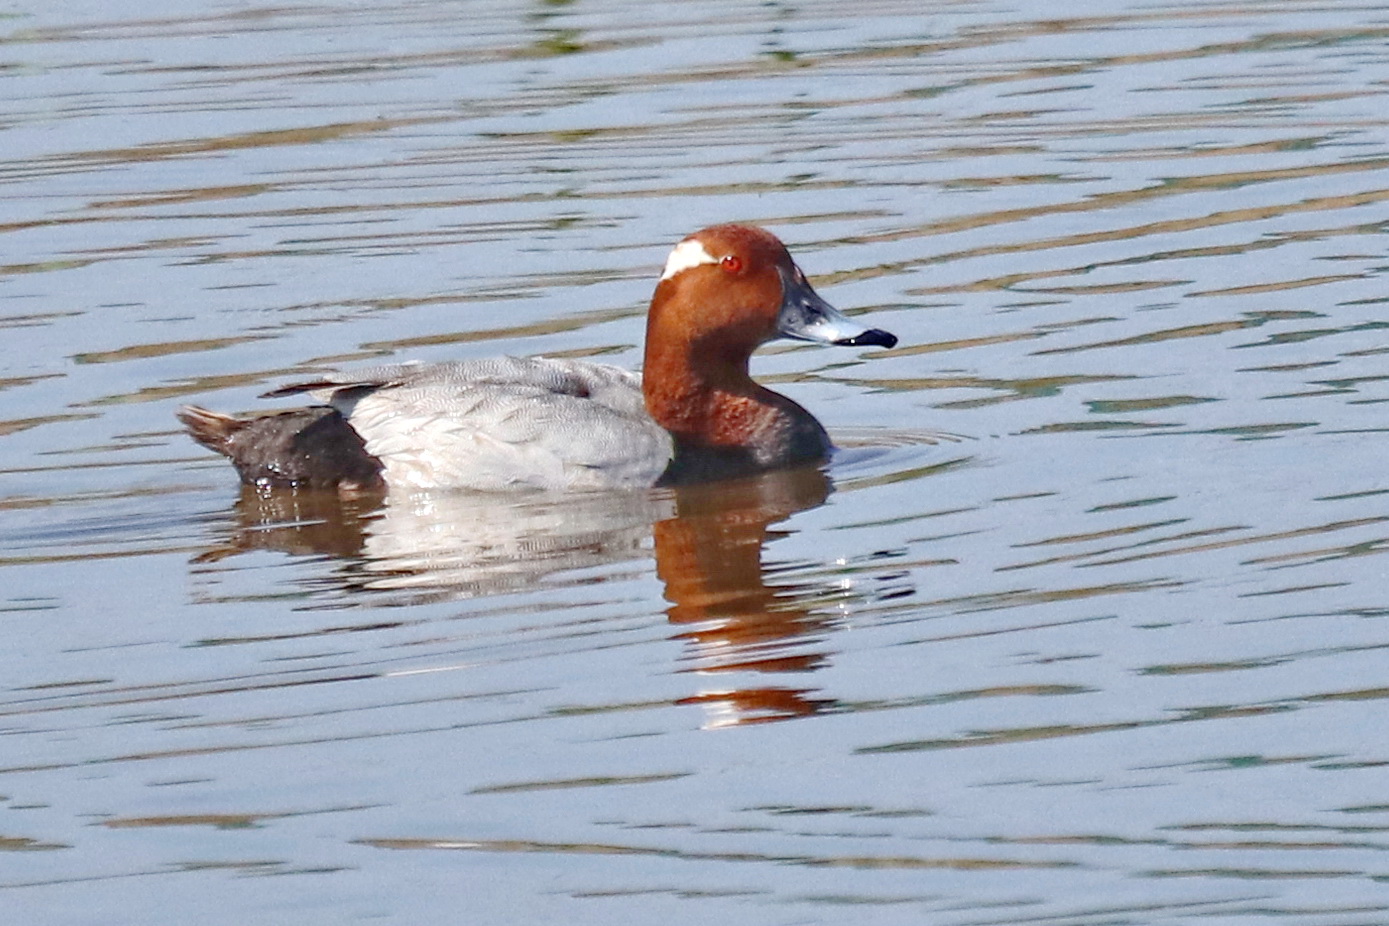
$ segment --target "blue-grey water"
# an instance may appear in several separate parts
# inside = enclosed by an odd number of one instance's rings
[[[1389,5],[1357,2],[942,2],[282,2],[7,3],[0,13],[0,917],[16,924],[522,923],[1381,926],[1389,921],[1389,490]],[[785,239],[826,298],[902,340],[892,351],[772,345],[754,360],[757,376],[815,411],[843,448],[832,466],[701,489],[556,498],[394,497],[383,504],[241,491],[230,468],[177,431],[176,406],[273,410],[256,395],[305,372],[398,359],[548,353],[639,366],[645,304],[669,246],[701,225],[733,220],[763,223]]]

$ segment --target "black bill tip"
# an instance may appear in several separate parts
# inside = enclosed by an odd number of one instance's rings
[[[898,337],[882,329],[870,329],[851,337],[833,341],[836,346],[880,346],[886,348],[892,348],[898,343]]]

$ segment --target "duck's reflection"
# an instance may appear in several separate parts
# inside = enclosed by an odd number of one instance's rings
[[[805,672],[819,668],[827,657],[816,645],[833,620],[808,606],[807,599],[821,597],[813,584],[767,584],[772,567],[763,562],[763,547],[778,535],[768,528],[798,512],[822,504],[832,488],[826,475],[816,468],[802,468],[739,481],[690,487],[678,494],[676,514],[653,525],[658,574],[664,583],[670,622],[688,627],[680,635],[691,642],[697,671],[711,678],[751,670],[767,673]],[[707,706],[712,726],[789,718],[815,713],[829,704],[806,689],[775,686],[713,688],[685,700]]]
[[[511,498],[480,494],[448,493],[341,498],[335,493],[244,487],[235,508],[236,525],[228,541],[198,558],[204,563],[249,550],[274,550],[297,554],[324,554],[345,558],[332,581],[345,591],[398,593],[391,603],[471,598],[531,589],[571,571],[650,556],[652,524],[675,509],[673,498],[650,492],[619,492]]]
[[[199,557],[203,563],[248,550],[275,550],[298,554],[325,554],[345,559],[332,582],[341,591],[390,592],[412,601],[475,597],[573,584],[578,571],[654,555],[669,606],[666,615],[689,645],[688,670],[711,683],[681,702],[705,705],[709,727],[810,715],[831,705],[807,688],[745,683],[752,677],[814,671],[828,659],[824,637],[838,614],[822,607],[827,598],[843,600],[837,581],[825,579],[822,563],[778,564],[764,562],[764,547],[780,535],[771,526],[824,502],[832,489],[828,476],[812,466],[708,485],[666,490],[520,498],[451,494],[345,499],[331,493],[244,490],[235,508],[235,524],[227,542]]]

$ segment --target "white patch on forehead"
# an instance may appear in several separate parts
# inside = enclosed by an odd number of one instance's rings
[[[713,264],[718,262],[718,258],[710,255],[699,240],[691,238],[680,242],[672,251],[665,266],[661,279],[665,280],[673,277],[687,269],[704,264]]]

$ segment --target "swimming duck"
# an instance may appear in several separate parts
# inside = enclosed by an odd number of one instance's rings
[[[701,482],[826,460],[833,448],[823,426],[799,404],[752,381],[747,368],[757,346],[779,337],[847,346],[895,346],[897,338],[884,330],[865,328],[841,314],[816,293],[781,241],[762,228],[732,224],[706,228],[678,242],[668,258],[648,310],[643,374],[581,360],[505,357],[429,364],[403,363],[298,382],[267,392],[265,398],[308,394],[325,405],[243,419],[188,405],[177,414],[197,442],[230,458],[245,484],[336,489],[343,492],[455,488],[481,490],[626,488]]]

